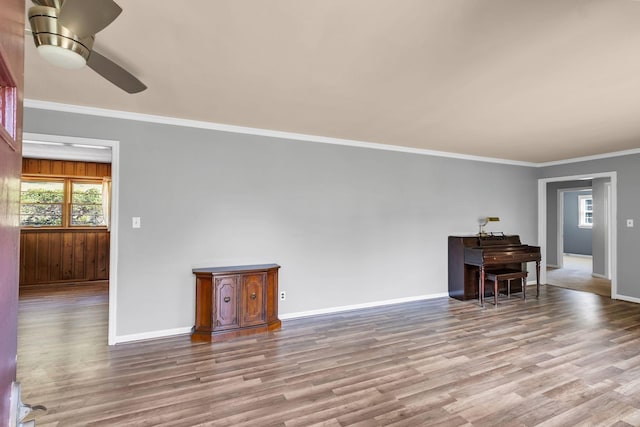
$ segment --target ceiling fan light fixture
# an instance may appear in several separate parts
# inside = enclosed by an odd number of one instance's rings
[[[86,65],[86,59],[80,54],[72,50],[66,49],[68,48],[52,45],[40,45],[37,49],[38,53],[48,62],[56,66],[67,69],[80,69]]]
[[[81,39],[73,33],[58,23],[58,11],[52,7],[42,6],[34,6],[29,11],[29,19],[36,47],[39,54],[46,60],[56,66],[68,69],[77,69],[85,66],[93,45],[94,36],[92,36]]]

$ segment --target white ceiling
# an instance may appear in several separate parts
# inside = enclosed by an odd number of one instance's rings
[[[95,49],[131,71],[150,87],[144,92],[130,96],[87,69],[69,71],[52,67],[39,57],[29,36],[26,44],[25,98],[202,121],[529,162],[545,162],[640,148],[640,1],[626,0],[193,0],[186,2],[164,0],[116,0],[125,10],[119,18],[97,36]]]

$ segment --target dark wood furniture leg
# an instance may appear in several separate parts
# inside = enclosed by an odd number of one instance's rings
[[[480,273],[479,282],[479,300],[481,307],[484,307],[484,302],[485,282],[485,271],[484,266],[481,266],[480,268],[479,275]]]
[[[540,284],[540,278],[539,280],[540,274],[540,261],[536,261],[536,298],[539,298]]]

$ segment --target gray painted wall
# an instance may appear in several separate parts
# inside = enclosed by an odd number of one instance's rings
[[[280,289],[287,291],[287,299],[279,305],[283,314],[443,293],[447,291],[447,235],[477,232],[477,217],[489,215],[502,218],[488,230],[519,234],[524,243],[536,243],[536,168],[523,167],[256,136],[33,109],[25,109],[25,132],[121,140],[117,296],[117,336],[191,327],[194,321],[194,280],[190,270],[195,266],[272,262],[281,264]],[[132,216],[141,216],[142,229],[131,229]]]
[[[559,263],[557,255],[558,251],[558,239],[559,233],[558,229],[559,195],[559,190],[565,190],[583,188],[591,186],[591,181],[585,180],[578,180],[574,181],[563,181],[547,183],[547,244],[546,258],[548,266],[558,266]]]
[[[640,253],[640,236],[639,232],[640,206],[640,154],[629,155],[546,167],[537,169],[539,178],[547,178],[609,172],[617,172],[617,252],[617,293],[622,297],[640,300],[640,283],[637,278],[638,253]],[[637,227],[631,228],[626,228],[626,219],[633,219]]]
[[[563,247],[564,253],[583,255],[592,255],[592,228],[579,228],[579,195],[592,195],[592,190],[586,190],[582,191],[567,191],[563,192],[564,202],[563,214],[564,218],[563,227]]]

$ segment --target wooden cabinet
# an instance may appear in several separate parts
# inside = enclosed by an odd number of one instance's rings
[[[192,332],[192,341],[215,341],[232,337],[274,330],[280,328],[282,322],[277,318],[278,290],[278,272],[279,266],[274,264],[203,268],[192,270],[196,277],[196,306],[195,325]]]

